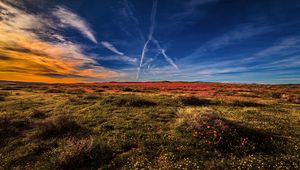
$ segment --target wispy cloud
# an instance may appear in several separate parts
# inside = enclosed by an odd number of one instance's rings
[[[43,17],[39,15],[29,13],[16,7],[11,6],[3,2],[0,2],[0,7],[1,11],[0,16],[0,55],[2,59],[0,61],[0,78],[8,80],[31,81],[54,82],[74,82],[87,81],[90,79],[99,79],[124,76],[124,73],[99,66],[95,59],[95,56],[86,54],[82,45],[67,40],[67,38],[62,35],[51,27],[48,23],[52,23],[51,17]],[[34,31],[37,29],[46,33],[40,39],[40,34]],[[77,69],[84,65],[88,65],[90,67]],[[58,77],[48,76],[50,75],[62,75]],[[69,75],[64,77],[63,75]]]
[[[119,51],[116,47],[109,42],[105,41],[102,41],[101,43],[103,46],[116,54],[121,55],[122,55],[123,57],[124,53]]]
[[[89,39],[93,42],[97,44],[98,43],[94,35],[92,30],[86,21],[82,18],[70,10],[65,8],[61,6],[57,6],[53,13],[56,17],[58,17],[62,24],[64,24],[61,26],[69,26],[74,28],[81,32],[85,37]]]
[[[198,10],[197,9],[198,7],[206,4],[215,3],[219,1],[220,0],[188,0],[186,1],[182,1],[183,3],[183,11],[178,13],[173,16],[173,18],[178,19],[176,20],[184,18],[197,13]]]
[[[115,61],[113,60],[118,61],[123,61],[130,64],[136,65],[137,61],[137,59],[135,58],[130,57],[123,55],[125,56],[115,55],[110,55],[112,56],[107,56],[103,57],[99,56],[97,58],[98,60],[107,61]]]
[[[138,59],[127,56],[122,52],[117,49],[112,43],[106,41],[102,41],[101,44],[106,48],[114,53],[118,55],[119,56],[110,56],[102,57],[98,57],[98,59],[107,60],[115,60],[122,61],[132,64],[136,64],[137,60]]]
[[[237,26],[235,29],[222,35],[222,36],[216,38],[209,41],[196,50],[195,54],[196,53],[201,54],[207,52],[216,50],[232,44],[237,43],[242,40],[258,35],[267,31],[269,27],[263,26],[259,26],[256,24],[255,24],[249,23],[251,24],[246,24]]]
[[[263,50],[255,54],[255,56],[269,56],[277,53],[281,51],[293,48],[295,48],[295,47],[299,49],[300,47],[300,37],[288,37],[278,42],[274,45]]]
[[[227,47],[227,46],[240,43],[242,41],[267,32],[271,30],[269,26],[260,25],[253,23],[246,23],[248,24],[239,25],[235,27],[235,29],[215,38],[212,39],[208,41],[199,47],[199,48],[195,49],[193,53],[183,58],[182,59],[182,60],[187,61],[194,61],[191,59],[196,58],[200,58],[207,54],[211,54],[210,53],[222,48]]]

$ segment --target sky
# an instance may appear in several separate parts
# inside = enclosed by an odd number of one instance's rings
[[[110,81],[194,81],[249,83],[300,83],[300,1],[294,0],[162,0],[63,0],[0,0],[0,80],[57,83],[97,82]]]

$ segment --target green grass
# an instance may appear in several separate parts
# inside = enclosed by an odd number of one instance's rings
[[[300,104],[287,100],[280,100],[281,94],[263,95],[255,99],[250,97],[242,100],[230,100],[216,97],[212,98],[185,97],[157,94],[153,95],[137,93],[124,94],[103,92],[99,93],[87,94],[81,90],[56,90],[65,89],[67,85],[61,88],[53,85],[41,85],[37,88],[26,85],[17,88],[18,94],[10,87],[0,91],[0,97],[4,97],[0,102],[0,169],[156,169],[300,169]],[[111,87],[101,87],[106,90]]]

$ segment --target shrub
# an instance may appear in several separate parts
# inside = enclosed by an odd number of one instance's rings
[[[108,87],[110,86],[105,85],[100,87],[106,89],[111,87]]]
[[[183,96],[181,97],[179,97],[179,102],[181,105],[192,106],[202,105],[206,105],[211,103],[210,100],[206,99],[201,99],[197,97],[193,96],[187,96],[189,97]]]
[[[154,102],[150,101],[138,96],[134,95],[119,95],[121,96],[113,97],[109,97],[105,98],[102,102],[104,104],[110,104],[119,106],[136,107],[141,107],[154,106],[157,104]]]
[[[99,96],[95,95],[90,94],[92,95],[87,95],[82,98],[85,100],[95,100],[99,99]]]
[[[127,87],[123,87],[121,90],[125,92],[132,92],[135,91],[131,88]]]
[[[71,90],[67,90],[66,93],[71,94],[84,94],[85,92],[85,90],[81,89],[75,89]]]
[[[84,136],[89,134],[89,131],[79,125],[74,121],[68,118],[63,116],[60,116],[55,118],[49,119],[39,124],[38,123],[39,131],[37,135],[38,136],[44,138],[60,137],[65,136]]]
[[[270,95],[271,97],[276,99],[280,99],[283,94],[284,93],[278,92],[271,92]]]
[[[11,86],[6,86],[8,87],[3,87],[2,90],[19,90],[23,87],[13,86],[9,87]]]
[[[5,98],[11,94],[7,92],[0,92],[0,101],[5,101]]]
[[[105,92],[105,90],[103,89],[96,89],[95,92]]]
[[[232,105],[234,106],[243,107],[261,107],[265,105],[263,104],[262,104],[250,101],[245,101],[235,100],[237,101],[233,101]]]
[[[30,116],[32,118],[38,119],[42,119],[46,117],[45,113],[42,112],[42,111],[34,109],[34,110],[31,111]]]
[[[16,136],[20,134],[20,132],[29,128],[29,121],[26,119],[13,119],[6,116],[1,115],[0,120],[0,145],[2,145],[5,141],[8,138]]]
[[[61,89],[49,89],[44,92],[46,93],[64,93],[65,91]]]
[[[66,143],[64,146],[64,150],[60,153],[58,161],[58,165],[59,169],[96,169],[102,165],[103,165],[113,158],[113,153],[109,146],[105,143],[101,141],[96,141],[92,138],[82,139],[71,138],[66,141]]]

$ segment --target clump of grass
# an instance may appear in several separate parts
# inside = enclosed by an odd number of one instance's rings
[[[19,118],[15,119],[9,118],[11,117],[1,115],[0,120],[0,145],[4,143],[7,138],[13,137],[19,135],[21,131],[25,130],[29,128],[29,121],[26,119]]]
[[[46,117],[46,114],[43,112],[39,110],[35,109],[33,109],[30,114],[30,117],[36,119],[42,119]]]
[[[266,105],[263,104],[251,101],[246,101],[236,100],[232,102],[231,105],[241,107],[262,107]]]
[[[64,145],[64,149],[63,150],[58,157],[58,168],[61,169],[91,169],[96,169],[102,165],[102,166],[110,161],[113,157],[113,152],[107,144],[102,141],[97,140],[97,141],[91,137],[89,138],[80,139],[76,138],[72,138],[68,139]]]
[[[89,99],[88,99],[81,95],[73,95],[75,96],[70,96],[68,100],[67,104],[77,105],[81,105],[89,103],[90,100],[91,102],[91,98]]]
[[[53,88],[55,89],[49,89],[44,92],[46,93],[64,93],[65,91],[66,90],[59,89]]]
[[[85,90],[81,89],[74,89],[70,90],[66,90],[65,93],[70,94],[84,94],[85,92]]]
[[[8,92],[0,92],[0,101],[5,101],[6,97],[7,97],[11,94]]]
[[[101,88],[107,89],[111,88],[110,87],[106,85],[102,85],[104,86],[101,86]]]
[[[142,107],[153,106],[158,105],[155,102],[151,101],[139,96],[133,95],[120,95],[118,96],[113,96],[115,97],[110,96],[106,98],[101,102],[104,104],[110,104],[119,106],[134,107]]]
[[[179,96],[179,100],[178,98],[180,104],[183,105],[187,106],[191,106],[206,105],[211,104],[211,101],[207,99],[200,98],[193,96],[181,96],[180,98]]]
[[[125,92],[140,92],[142,91],[138,89],[134,89],[129,87],[124,87],[120,89]]]
[[[283,94],[284,93],[278,92],[270,92],[270,96],[273,98],[278,99],[280,99]]]
[[[100,92],[98,93],[105,92],[105,90],[103,89],[96,89],[95,92]]]
[[[23,87],[15,86],[6,86],[8,87],[3,87],[2,90],[19,90]]]
[[[85,100],[95,100],[99,99],[99,96],[91,94],[89,95],[87,95],[82,98]]]
[[[39,131],[38,132],[37,136],[47,139],[47,138],[51,138],[67,136],[85,136],[89,134],[89,131],[86,129],[82,127],[76,122],[67,117],[63,116],[58,116],[60,117],[52,118],[48,119],[43,122],[38,124]]]
[[[123,87],[121,90],[125,92],[133,92],[134,90],[132,88],[128,87]]]

